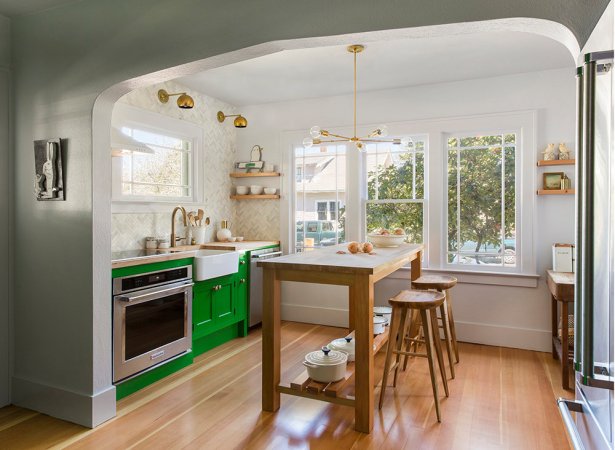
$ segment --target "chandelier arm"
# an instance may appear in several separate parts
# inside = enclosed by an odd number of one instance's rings
[[[351,140],[352,138],[344,136],[331,133],[329,133],[328,136],[336,137],[340,139],[347,140]]]
[[[363,142],[385,143],[395,143],[395,140],[393,139],[377,139],[363,138],[358,139]]]
[[[344,138],[344,139],[326,140],[319,140],[318,144],[314,144],[317,145],[323,143],[333,143],[346,142],[349,140]]]

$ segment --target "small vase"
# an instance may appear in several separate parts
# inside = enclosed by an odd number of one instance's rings
[[[217,237],[218,241],[223,242],[229,241],[232,236],[232,234],[230,230],[226,228],[220,228],[217,233]]]

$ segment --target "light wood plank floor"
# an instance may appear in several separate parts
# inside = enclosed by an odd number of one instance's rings
[[[353,412],[349,408],[283,395],[281,410],[275,414],[260,412],[261,334],[257,329],[245,338],[237,339],[198,357],[193,365],[119,402],[117,417],[92,430],[14,406],[0,408],[0,449],[73,448],[114,449],[180,449],[248,448],[261,449],[331,448],[338,450],[355,448],[410,449],[564,449],[570,447],[555,403],[555,397],[573,395],[558,388],[558,366],[550,354],[470,344],[460,344],[461,361],[456,368],[456,379],[449,382],[450,397],[441,401],[443,422],[436,423],[427,365],[424,359],[414,358],[401,376],[397,389],[388,389],[382,411],[376,411],[374,433],[366,435],[353,431]],[[306,353],[346,333],[343,329],[306,324],[285,322],[282,331],[282,380],[294,379],[302,370],[301,361]]]

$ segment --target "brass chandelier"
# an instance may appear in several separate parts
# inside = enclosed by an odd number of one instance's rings
[[[375,143],[391,143],[395,145],[402,145],[409,148],[413,143],[410,137],[390,139],[384,139],[388,133],[388,128],[385,124],[379,126],[365,137],[357,137],[357,54],[363,51],[365,47],[357,44],[346,47],[348,52],[353,53],[354,63],[354,105],[353,110],[354,116],[353,120],[354,128],[354,132],[352,137],[344,136],[332,133],[326,130],[322,130],[319,126],[315,125],[310,130],[310,137],[306,137],[303,141],[305,149],[324,143],[352,142],[359,151],[366,151],[366,143],[372,142]],[[322,139],[323,137],[331,139]]]

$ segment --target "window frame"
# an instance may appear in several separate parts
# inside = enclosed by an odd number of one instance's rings
[[[415,135],[426,135],[428,147],[425,153],[424,230],[427,235],[424,240],[423,269],[428,270],[471,275],[473,282],[488,282],[512,277],[511,282],[532,278],[529,282],[535,283],[536,273],[535,247],[537,227],[535,222],[537,178],[535,167],[536,155],[536,110],[516,111],[389,123],[389,134],[394,136]],[[447,265],[447,154],[445,137],[452,133],[479,133],[484,130],[517,130],[516,189],[517,256],[519,264],[514,271],[504,270],[499,266],[493,268]],[[365,202],[367,191],[364,166],[359,152],[348,149],[347,154],[347,174],[358,173],[356,177],[346,176],[346,240],[365,240]],[[294,252],[294,176],[282,179],[282,202],[280,206],[282,248],[289,252]],[[281,132],[280,142],[283,150],[282,168],[286,173],[294,167],[294,148],[300,145],[306,134],[306,129]],[[353,132],[352,127],[326,128],[335,134],[346,135]],[[375,123],[358,127],[357,133],[362,136],[374,128]],[[493,277],[490,281],[482,276]]]
[[[416,140],[421,140],[424,144],[424,149],[419,153],[423,153],[423,165],[424,169],[423,178],[424,183],[423,188],[423,198],[416,199],[416,187],[414,184],[413,193],[414,198],[408,199],[368,199],[368,180],[366,170],[367,158],[370,153],[368,151],[360,153],[362,169],[362,188],[363,192],[361,205],[362,223],[362,240],[367,240],[367,234],[370,230],[367,230],[367,204],[421,204],[423,211],[423,230],[422,235],[424,244],[428,237],[427,216],[427,208],[428,186],[427,180],[428,172],[428,164],[427,162],[430,146],[428,133],[413,133],[411,137]],[[416,180],[416,166],[414,168],[413,184]],[[416,163],[416,150],[414,150],[415,162]],[[426,255],[427,249],[426,247],[423,257]],[[400,150],[395,153],[402,153]]]
[[[202,169],[200,165],[200,156],[202,145],[202,130],[198,125],[128,105],[119,103],[113,109],[112,125],[120,130],[125,127],[168,136],[191,142],[191,166],[188,170],[190,196],[169,197],[155,196],[150,195],[146,196],[128,195],[122,192],[122,157],[112,157],[112,203],[120,208],[124,206],[148,204],[154,206],[158,204],[165,205],[165,211],[170,203],[192,204],[201,202],[202,198],[200,183],[202,176]]]

